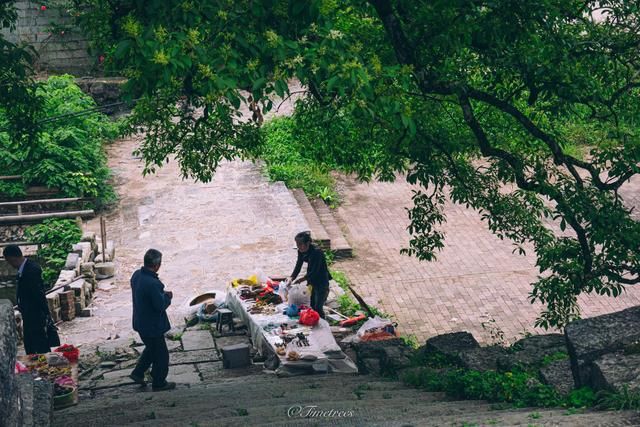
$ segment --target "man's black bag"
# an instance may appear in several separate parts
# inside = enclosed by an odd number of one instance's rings
[[[58,329],[50,316],[48,316],[46,327],[47,341],[49,347],[57,347],[61,345],[60,340],[58,332]]]

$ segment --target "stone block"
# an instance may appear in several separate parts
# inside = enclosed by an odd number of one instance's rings
[[[69,253],[67,256],[64,268],[64,270],[75,270],[79,267],[80,257],[81,256],[76,253]]]
[[[378,375],[391,373],[409,366],[411,362],[411,358],[414,351],[399,338],[389,339],[390,340],[377,341],[354,343],[358,367],[362,373],[369,373]]]
[[[65,291],[60,293],[60,307],[64,309],[74,305],[75,301],[75,292],[72,290],[68,290],[70,291]]]
[[[75,305],[73,305],[66,308],[62,308],[61,311],[61,316],[62,320],[66,321],[70,321],[74,319],[76,316],[75,309]]]
[[[621,352],[605,354],[592,362],[590,385],[596,390],[604,390],[614,392],[621,392],[626,386],[630,390],[640,391],[640,354],[625,354]]]
[[[104,256],[102,253],[102,249],[100,245],[98,249],[98,253],[95,258],[96,262],[109,262],[114,261],[115,257],[115,245],[113,241],[109,240],[106,244],[105,250],[106,254]]]
[[[459,356],[461,352],[473,349],[479,348],[479,344],[473,336],[473,335],[467,332],[457,332],[439,335],[428,339],[425,344],[417,350],[418,354],[422,357],[427,357],[428,355],[435,354],[443,355],[455,363],[461,363]]]
[[[22,421],[19,411],[19,396],[14,374],[15,365],[17,350],[17,336],[16,325],[13,306],[8,300],[0,300],[0,414],[2,414],[3,421],[10,425],[21,425]]]
[[[95,264],[96,278],[100,280],[109,278],[115,276],[115,264],[112,262],[107,262],[105,263],[99,263]]]
[[[571,367],[571,363],[569,359],[564,360],[559,360],[552,362],[548,365],[540,369],[540,377],[544,383],[552,387],[561,395],[567,396],[574,388],[574,381]]]
[[[91,308],[85,308],[81,310],[79,316],[77,317],[92,317],[93,315],[93,309]]]
[[[594,361],[607,354],[623,350],[625,346],[640,341],[640,305],[625,310],[600,316],[573,321],[565,327],[565,336],[576,387],[580,387],[590,385],[592,375],[591,371],[594,365]]]
[[[53,310],[50,310],[50,312],[53,322],[56,323],[60,321],[61,319],[61,309],[59,308],[57,308]]]
[[[74,305],[74,309],[76,316],[76,317],[80,317],[80,316],[82,312],[85,308],[86,306],[84,300],[80,301],[82,302],[76,302]]]
[[[52,311],[59,308],[60,306],[60,301],[59,294],[57,293],[54,293],[46,295],[47,303],[50,311]]]
[[[545,357],[560,353],[567,353],[566,341],[563,334],[547,334],[543,335],[536,335],[524,338],[518,341],[512,345],[508,354],[501,356],[498,360],[498,366],[500,370],[509,371],[519,366],[525,368],[533,366],[539,366]]]
[[[74,244],[74,248],[79,247],[80,250],[81,264],[89,262],[92,254],[92,250],[91,243],[89,242],[81,242],[75,245]]]
[[[500,346],[490,346],[488,347],[481,347],[464,351],[460,353],[459,357],[460,357],[461,364],[465,369],[480,371],[498,371],[498,359],[506,355],[506,349]]]
[[[59,275],[58,279],[56,283],[64,284],[65,283],[69,283],[73,281],[76,277],[76,274],[74,270],[62,270],[59,274]]]
[[[77,296],[81,295],[79,294],[80,290],[84,290],[86,282],[84,278],[77,278],[77,279],[68,284],[70,290],[72,290],[76,293],[76,297]]]
[[[93,262],[85,262],[81,264],[80,271],[83,276],[86,275],[95,276],[95,270],[94,272],[95,267],[95,263]]]

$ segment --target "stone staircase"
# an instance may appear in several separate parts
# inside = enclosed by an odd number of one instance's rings
[[[366,375],[323,375],[281,378],[265,374],[255,374],[230,378],[224,377],[189,385],[179,385],[175,391],[154,393],[135,385],[93,391],[92,396],[82,399],[78,406],[54,412],[54,426],[76,425],[107,426],[142,425],[165,426],[238,426],[249,425],[272,426],[301,425],[389,426],[471,426],[475,425],[524,426],[606,426],[640,425],[640,417],[635,411],[615,412],[590,412],[570,413],[562,409],[529,409],[493,410],[491,404],[481,401],[450,401],[441,393],[433,393],[416,390],[396,381],[389,381]]]
[[[337,258],[349,258],[353,256],[352,248],[346,239],[331,210],[323,201],[318,199],[309,201],[303,191],[299,189],[290,190],[302,211],[309,226],[313,240],[323,249],[331,249]]]

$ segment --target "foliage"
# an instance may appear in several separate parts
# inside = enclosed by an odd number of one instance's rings
[[[52,121],[52,117],[76,113],[95,107],[95,102],[74,83],[73,76],[53,76],[37,87],[37,94],[43,105],[43,111],[39,114],[40,132],[30,145],[17,145],[5,134],[0,133],[0,167],[8,174],[22,175],[23,184],[19,187],[10,188],[6,186],[0,189],[12,194],[17,195],[24,190],[23,183],[40,184],[53,188],[58,188],[67,196],[96,198],[99,204],[112,201],[115,197],[112,189],[108,182],[110,175],[102,145],[104,141],[115,138],[119,131],[118,125],[112,122],[104,115],[96,112],[77,116],[71,116]],[[0,112],[0,123],[4,119]]]
[[[287,117],[281,117],[273,120],[263,127],[265,142],[255,154],[266,162],[266,169],[271,181],[284,181],[289,188],[301,188],[309,198],[320,198],[330,204],[337,200],[337,195],[335,191],[335,183],[330,174],[330,167],[319,162],[307,152],[307,145],[297,139],[298,134],[294,120]]]
[[[553,388],[543,384],[529,373],[522,371],[505,372],[505,373],[490,371],[481,372],[472,370],[447,370],[438,372],[427,368],[419,370],[411,370],[402,379],[409,384],[426,388],[431,391],[444,391],[452,397],[461,399],[486,400],[493,402],[505,402],[510,403],[517,407],[524,407],[531,406],[548,407],[557,406],[560,402],[560,398]]]
[[[443,224],[445,197],[479,211],[493,233],[514,243],[516,252],[525,253],[525,245],[534,247],[541,274],[530,295],[531,301],[545,304],[537,326],[561,326],[580,315],[577,298],[581,293],[618,296],[626,284],[640,283],[639,226],[622,202],[620,187],[639,171],[640,148],[636,122],[640,108],[640,65],[637,60],[639,10],[633,3],[616,0],[449,1],[445,0],[313,0],[192,2],[188,0],[116,1],[108,16],[116,16],[112,67],[120,67],[129,78],[129,96],[140,100],[130,121],[130,131],[147,130],[140,151],[146,161],[145,172],[152,172],[175,153],[184,175],[208,181],[221,160],[252,155],[265,141],[258,129],[264,114],[273,108],[273,96],[286,97],[288,80],[296,77],[311,94],[294,113],[301,123],[299,140],[313,142],[305,148],[364,178],[390,179],[405,173],[411,183],[423,185],[414,195],[414,206],[409,210],[411,241],[406,253],[431,261],[444,244]],[[571,148],[582,143],[590,145],[582,158]],[[553,220],[564,233],[551,232],[548,222]],[[242,114],[248,107],[253,117]]]
[[[517,368],[510,371],[491,371],[481,372],[462,368],[458,360],[438,352],[417,352],[412,359],[413,368],[403,372],[400,379],[408,384],[431,391],[442,391],[455,398],[470,399],[481,399],[517,407],[531,406],[544,407],[590,408],[596,406],[612,409],[616,407],[614,402],[629,406],[633,400],[632,393],[598,395],[589,387],[572,390],[570,394],[563,396],[559,394],[551,387],[542,383],[536,368],[531,369]],[[561,360],[567,357],[566,353],[559,352],[544,358],[539,365],[544,366],[554,360]]]
[[[592,407],[596,403],[597,399],[596,393],[592,389],[588,387],[581,387],[581,388],[573,390],[571,392],[566,398],[565,406],[570,407],[577,408]]]
[[[43,278],[46,284],[50,285],[54,283],[65,264],[67,255],[72,249],[72,245],[78,243],[83,233],[77,223],[73,220],[48,219],[39,224],[28,227],[25,231],[25,238],[30,241],[42,245],[37,253],[38,257],[44,261],[43,270]]]
[[[568,353],[560,351],[561,352],[556,352],[550,355],[545,355],[543,358],[541,362],[541,366],[547,366],[553,362],[556,361],[569,359],[569,357]]]
[[[598,394],[598,407],[602,409],[623,410],[640,410],[640,391],[637,389],[631,389],[626,385],[618,392],[606,392]]]
[[[410,334],[408,335],[401,335],[400,337],[405,345],[415,350],[416,349],[420,346],[418,339],[414,334]]]
[[[41,107],[41,102],[35,91],[36,86],[33,80],[33,72],[31,64],[35,56],[35,51],[29,47],[18,46],[7,41],[4,34],[0,31],[0,141],[3,137],[11,139],[16,147],[22,144],[29,143],[35,135],[37,128],[36,123],[36,117]],[[0,30],[15,31],[15,22],[17,18],[17,13],[13,2],[0,2]],[[0,183],[0,192],[5,188]],[[0,168],[3,163],[0,159]]]

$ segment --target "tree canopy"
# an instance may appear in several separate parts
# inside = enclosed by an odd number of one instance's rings
[[[260,152],[262,115],[274,108],[273,96],[287,97],[289,79],[298,79],[310,93],[296,108],[295,118],[320,157],[326,156],[362,178],[393,179],[399,172],[423,187],[414,196],[414,207],[409,210],[411,239],[406,252],[426,260],[432,259],[445,242],[439,227],[446,219],[443,209],[446,197],[479,210],[493,233],[512,240],[519,251],[533,244],[541,274],[529,295],[546,306],[537,322],[541,327],[560,326],[579,315],[577,296],[584,292],[618,296],[625,285],[640,283],[640,227],[618,193],[622,186],[638,172],[640,146],[638,138],[640,11],[636,3],[620,0],[225,0],[211,1],[179,0],[112,0],[100,9],[102,26],[92,27],[98,35],[110,34],[112,42],[103,43],[109,68],[120,69],[129,79],[128,96],[139,99],[131,119],[131,131],[145,130],[141,151],[149,173],[175,153],[185,175],[208,181],[221,160]],[[553,219],[559,226],[555,233],[548,223]],[[73,1],[81,8],[95,2]]]

